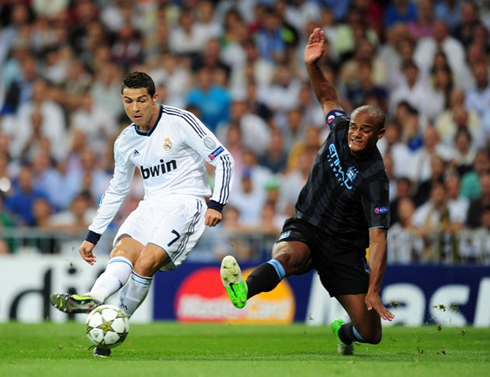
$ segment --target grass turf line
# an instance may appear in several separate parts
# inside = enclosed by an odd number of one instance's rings
[[[415,328],[405,327],[385,327],[383,342],[377,346],[364,344],[356,346],[356,355],[352,357],[339,356],[336,351],[336,340],[327,327],[313,327],[297,324],[284,326],[212,324],[182,324],[174,322],[156,322],[148,325],[132,324],[130,333],[124,344],[114,350],[111,359],[94,359],[88,349],[90,343],[84,333],[84,324],[69,322],[62,324],[47,323],[37,324],[5,323],[0,325],[0,376],[50,376],[160,376],[320,376],[407,376],[487,376],[490,365],[490,328],[424,326]]]

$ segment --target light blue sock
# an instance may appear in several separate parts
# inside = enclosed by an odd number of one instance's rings
[[[267,262],[268,263],[273,266],[276,271],[277,274],[281,281],[286,275],[286,273],[283,266],[282,265],[277,259],[272,259]]]

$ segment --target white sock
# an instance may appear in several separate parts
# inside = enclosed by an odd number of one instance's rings
[[[102,303],[110,296],[124,286],[128,280],[133,268],[132,264],[126,257],[116,257],[109,260],[106,270],[101,274],[94,284],[88,295],[91,296],[96,300]]]
[[[145,277],[137,274],[133,271],[129,280],[120,292],[119,303],[119,307],[125,312],[128,317],[131,317],[132,315],[145,299],[150,289],[153,278],[151,277]]]

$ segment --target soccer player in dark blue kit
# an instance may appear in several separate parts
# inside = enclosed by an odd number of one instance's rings
[[[347,323],[340,319],[334,320],[330,325],[338,340],[338,352],[344,355],[352,355],[354,342],[376,344],[381,341],[382,333],[381,319],[390,321],[395,317],[383,304],[379,295],[387,261],[387,232],[389,225],[389,188],[382,157],[376,145],[378,140],[384,136],[385,115],[381,110],[371,105],[362,106],[353,110],[350,117],[340,108],[334,86],[326,79],[318,64],[325,50],[325,37],[322,29],[316,28],[310,36],[304,52],[304,59],[312,88],[323,109],[330,132],[318,153],[306,184],[303,188],[295,206],[295,216],[285,222],[282,232],[273,247],[271,260],[257,267],[244,282],[238,262],[231,256],[226,256],[221,263],[221,279],[234,306],[242,309],[248,300],[256,294],[274,289],[283,278],[296,274],[303,274],[314,268],[318,271],[322,283],[331,296],[337,299],[349,315],[351,322]],[[365,250],[368,246],[370,251],[368,263]]]

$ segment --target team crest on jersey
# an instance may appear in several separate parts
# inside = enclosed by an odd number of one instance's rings
[[[167,152],[168,151],[172,148],[173,145],[170,139],[170,138],[167,137],[164,142],[164,148]]]

